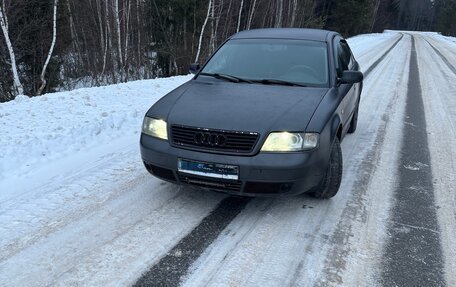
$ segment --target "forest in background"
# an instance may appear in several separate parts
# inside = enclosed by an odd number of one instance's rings
[[[437,31],[445,35],[456,36],[456,0],[158,0],[0,0],[0,102],[11,100],[18,94],[37,95],[58,90],[69,90],[78,87],[89,87],[141,79],[187,74],[190,62],[203,63],[213,51],[231,35],[238,31],[268,27],[294,27],[321,28],[338,31],[345,37],[363,33],[380,32],[386,29]]]

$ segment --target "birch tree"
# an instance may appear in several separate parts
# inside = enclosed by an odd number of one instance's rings
[[[128,53],[129,47],[130,29],[130,21],[131,5],[131,1],[126,1],[129,3],[125,3],[124,1],[124,12],[125,10],[128,12],[124,13],[124,21],[125,29],[124,27],[125,34],[125,38],[124,55],[125,53],[124,60],[124,67],[128,66]],[[127,79],[128,77],[128,71],[127,73]]]
[[[195,59],[195,63],[197,63],[198,62],[201,50],[203,36],[204,34],[205,28],[207,24],[208,20],[210,16],[212,4],[212,0],[209,0],[208,8],[207,10],[207,14],[205,20],[201,29],[200,38],[199,36],[199,41],[196,58]]]
[[[224,29],[223,38],[227,38],[229,29],[226,28],[229,27],[231,23],[230,19],[229,18],[231,17],[226,16],[228,17],[225,17],[224,25],[222,26],[226,29]],[[230,0],[229,3],[228,8],[226,14],[226,15],[230,15],[231,14],[232,4],[233,0]]]
[[[13,83],[15,92],[14,95],[15,96],[22,94],[23,94],[23,87],[18,74],[16,62],[16,59],[13,47],[9,37],[9,31],[7,15],[4,12],[2,5],[0,5],[0,26],[1,26],[6,43],[8,50],[11,63],[11,67],[13,75]]]
[[[105,47],[105,43],[103,29],[103,24],[102,9],[101,5],[100,0],[96,0],[96,8],[98,20],[99,36],[101,53],[105,54],[104,53]]]
[[[275,27],[277,28],[281,28],[282,27],[283,9],[283,0],[279,0],[277,4],[278,4],[278,7],[276,17],[276,23]]]
[[[138,26],[137,33],[137,63],[138,67],[141,67],[142,63],[141,44],[141,24],[140,9],[141,5],[140,0],[137,0],[136,3],[136,14],[137,28]],[[184,32],[184,38],[185,36],[186,32],[185,34]],[[138,76],[141,77],[141,75]]]
[[[118,52],[118,58],[120,66],[120,69],[122,69],[123,65],[123,58],[122,47],[121,30],[119,14],[119,0],[114,0],[114,16],[116,27],[117,40]]]
[[[290,27],[295,27],[297,11],[298,9],[298,0],[293,0],[292,13]]]
[[[109,5],[108,0],[105,0],[105,48],[104,52],[103,59],[102,76],[105,73],[107,61],[107,55],[108,47],[112,47],[111,40],[111,33],[109,19]],[[111,57],[113,64],[112,62],[112,67],[114,70],[115,66],[115,61],[113,57]]]
[[[209,57],[215,49],[215,41],[216,35],[215,37],[216,31],[215,24],[214,19],[215,21],[215,12],[216,0],[214,0],[214,2],[212,6],[210,15],[211,21],[211,34],[209,48]]]
[[[41,94],[45,87],[47,83],[45,76],[46,70],[47,68],[53,53],[56,41],[57,35],[57,14],[58,0],[54,0],[53,15],[53,33],[51,46],[48,53],[47,57],[42,70],[40,77],[42,83],[38,90],[37,95],[41,95]]]
[[[249,15],[247,27],[247,28],[245,29],[250,30],[252,21],[255,11],[256,4],[257,0],[254,0],[252,6],[251,11]]]
[[[241,0],[240,8],[239,13],[237,27],[236,32],[239,32],[240,28],[241,19],[242,15],[243,6],[244,4],[244,0]]]

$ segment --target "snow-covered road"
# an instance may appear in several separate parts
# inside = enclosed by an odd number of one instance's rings
[[[430,286],[456,286],[456,109],[456,41],[431,33],[389,33],[361,35],[348,40],[365,74],[357,133],[346,137],[343,142],[344,174],[341,190],[333,200],[323,201],[304,196],[275,199],[234,200],[225,195],[165,183],[149,175],[142,165],[139,153],[139,130],[143,115],[148,107],[167,92],[188,80],[190,76],[133,82],[119,85],[52,94],[37,98],[20,97],[12,102],[0,105],[0,286],[122,286],[131,284],[202,286],[373,286],[420,282]],[[413,239],[422,237],[427,244],[412,247],[419,254],[431,251],[431,256],[416,256],[397,246],[400,238]],[[422,141],[428,143],[422,146],[430,157],[409,162],[407,155],[415,150],[409,146]],[[414,181],[414,185],[406,185],[412,172],[429,174],[429,182]],[[403,195],[414,193],[430,198],[424,206]],[[417,223],[401,220],[411,214],[417,217],[425,210],[427,219]],[[427,136],[427,141],[409,136],[420,132]],[[411,87],[416,88],[421,99],[416,98]],[[405,271],[396,266],[414,266]],[[241,208],[230,208],[237,203]]]

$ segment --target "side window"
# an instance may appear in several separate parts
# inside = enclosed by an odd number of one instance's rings
[[[342,77],[342,74],[344,70],[348,70],[349,64],[349,59],[346,54],[345,51],[340,42],[338,42],[336,47],[337,51],[337,58],[338,66],[337,71],[338,77]]]
[[[345,55],[346,61],[348,64],[348,68],[352,69],[354,63],[353,58],[353,56],[350,49],[348,45],[345,41],[341,41],[341,45]]]

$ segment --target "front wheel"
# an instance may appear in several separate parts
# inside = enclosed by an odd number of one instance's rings
[[[325,177],[320,184],[316,191],[311,194],[316,198],[325,199],[331,198],[336,195],[339,189],[342,180],[343,162],[342,153],[340,143],[338,138],[336,137],[331,149],[330,161],[329,162]]]

